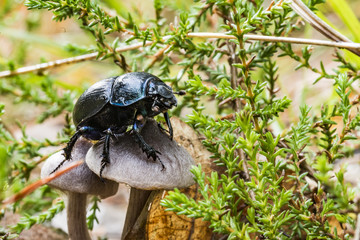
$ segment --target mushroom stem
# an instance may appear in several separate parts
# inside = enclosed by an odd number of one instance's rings
[[[68,195],[67,219],[69,239],[72,240],[91,240],[91,238],[88,231],[86,219],[87,194],[81,193],[69,192]]]
[[[144,190],[138,189],[131,187],[128,207],[126,217],[122,234],[122,240],[135,239],[145,239],[145,227],[146,219],[147,215],[142,217],[143,219],[139,219],[143,209],[147,207],[148,199],[150,198],[153,191],[149,190]],[[135,232],[134,229],[135,225],[140,222],[145,224],[139,224],[144,226],[137,226]]]

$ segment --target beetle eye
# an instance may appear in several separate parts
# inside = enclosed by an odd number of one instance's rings
[[[148,93],[151,95],[152,94],[156,94],[156,89],[153,83],[151,82],[150,81],[148,89]]]

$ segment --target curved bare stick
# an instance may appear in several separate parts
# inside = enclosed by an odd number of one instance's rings
[[[284,42],[296,44],[304,44],[343,48],[347,49],[360,56],[360,44],[352,42],[339,42],[320,40],[286,37],[277,37],[271,36],[255,35],[245,34],[244,37],[248,40],[253,41],[276,42]],[[19,68],[13,71],[9,70],[0,72],[0,78],[8,77],[32,72],[41,71],[51,68],[60,66],[68,64],[76,63],[94,59],[98,56],[98,52],[92,53],[64,59],[54,61],[30,66]],[[197,32],[194,33],[188,33],[187,36],[190,37],[208,38],[231,39],[235,39],[237,37],[223,33]],[[136,43],[128,46],[117,48],[115,52],[123,52],[132,50],[137,49],[143,47],[149,46],[155,42],[151,41],[146,41],[144,45],[143,42]],[[169,40],[171,36],[163,36],[163,41]]]
[[[292,0],[289,5],[290,5],[293,10],[307,22],[323,35],[332,40],[338,42],[342,42],[353,43],[352,41],[331,27],[321,19],[315,14],[300,0]],[[360,56],[360,49],[347,49],[350,51],[359,56]]]
[[[99,53],[98,52],[94,52],[94,53],[87,54],[69,58],[57,60],[40,64],[25,67],[19,68],[13,71],[9,70],[0,72],[0,78],[8,77],[27,73],[46,70],[47,69],[64,65],[69,64],[75,63],[96,59]],[[116,52],[123,52],[132,50],[151,45],[154,41],[146,41],[144,45],[143,42],[133,44],[128,46],[122,47],[116,49]],[[162,39],[166,40],[170,37],[165,37]]]
[[[309,39],[298,38],[288,37],[279,37],[269,36],[257,35],[245,34],[244,37],[248,40],[252,41],[275,42],[284,42],[296,44],[305,44],[323,46],[342,48],[358,50],[360,50],[360,45],[359,43],[349,42],[336,42],[323,40]],[[189,33],[186,35],[190,37],[211,38],[236,39],[236,37],[231,35],[227,35],[223,33],[216,33],[200,32],[198,33]]]

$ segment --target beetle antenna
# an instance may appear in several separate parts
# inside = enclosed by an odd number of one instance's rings
[[[181,95],[185,95],[187,93],[185,92],[187,91],[181,90],[177,92],[173,92],[173,94]]]

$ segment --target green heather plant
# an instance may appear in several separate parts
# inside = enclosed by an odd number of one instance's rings
[[[0,32],[13,36],[19,44],[11,60],[1,58],[0,71],[13,70],[1,73],[0,90],[1,96],[18,104],[30,104],[41,112],[38,117],[39,124],[58,115],[65,117],[65,126],[55,141],[34,139],[27,135],[25,126],[19,122],[17,128],[22,129],[22,137],[17,139],[2,120],[0,127],[0,198],[3,199],[27,186],[33,171],[47,156],[40,151],[47,146],[63,146],[74,132],[70,114],[75,100],[88,85],[72,85],[47,70],[53,67],[45,58],[41,68],[29,68],[23,75],[21,70],[29,54],[36,54],[26,43],[33,41],[41,24],[36,14],[52,11],[54,21],[70,21],[78,24],[85,33],[86,43],[77,42],[55,46],[59,58],[70,57],[66,62],[75,65],[79,60],[72,57],[80,55],[82,60],[94,59],[108,63],[119,74],[131,71],[147,71],[160,77],[175,89],[188,92],[170,114],[180,116],[202,136],[204,146],[213,154],[210,160],[223,168],[206,176],[200,164],[192,169],[201,199],[196,201],[177,190],[171,191],[161,203],[166,209],[191,218],[200,218],[208,222],[218,238],[237,239],[352,239],[360,204],[355,196],[358,190],[344,180],[346,167],[334,168],[343,157],[352,155],[359,143],[360,114],[358,109],[360,101],[359,88],[360,67],[348,60],[358,56],[338,49],[294,45],[291,40],[279,43],[273,38],[266,41],[253,41],[248,34],[276,37],[302,36],[303,30],[299,16],[290,8],[287,0],[220,0],[186,1],[154,0],[150,18],[134,10],[124,11],[121,1],[59,0],[26,0],[25,5],[32,14],[26,18],[26,37],[21,37],[8,30],[16,8],[21,3],[5,1],[0,11],[0,26]],[[52,202],[59,195],[47,186],[43,186],[26,198],[1,210],[1,217],[9,210],[22,214],[22,218],[17,224],[0,229],[1,239],[10,239],[35,224],[50,220],[65,207],[62,201]],[[294,107],[291,94],[287,94],[285,82],[290,80],[306,96],[301,79],[295,80],[293,76],[296,71],[310,72],[313,84],[306,88],[311,89],[324,81],[333,85],[332,96],[327,99],[319,98],[314,102]],[[92,228],[99,210],[97,198],[93,198],[87,224]],[[323,62],[314,57],[319,51],[332,52],[333,70],[326,66],[330,61]],[[198,36],[194,37],[189,34],[199,32],[225,33],[231,38]],[[307,0],[303,2],[314,12],[326,0]],[[1,103],[0,114],[3,119],[10,109]],[[279,66],[295,64],[293,69],[285,71]]]

